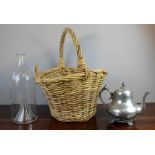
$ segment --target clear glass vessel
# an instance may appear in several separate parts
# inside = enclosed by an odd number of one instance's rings
[[[38,117],[37,112],[36,100],[35,95],[35,84],[34,79],[29,69],[25,63],[24,60],[24,54],[17,54],[18,60],[17,64],[16,69],[13,74],[11,79],[10,90],[11,109],[11,118],[14,123],[19,124],[27,124],[37,120]]]

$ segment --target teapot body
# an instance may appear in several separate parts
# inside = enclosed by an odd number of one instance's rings
[[[123,91],[116,90],[113,94],[111,98],[112,99],[111,103],[108,104],[108,112],[112,115],[116,117],[118,117],[124,119],[130,119],[134,118],[137,114],[137,103],[136,105],[133,101],[133,96],[131,92],[127,90]]]

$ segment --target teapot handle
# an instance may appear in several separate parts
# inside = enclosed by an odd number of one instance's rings
[[[104,104],[108,104],[110,103],[105,103],[103,100],[101,94],[102,96],[103,91],[108,91],[109,92],[111,96],[110,99],[112,98],[113,94],[111,91],[111,90],[108,89],[106,85],[101,89],[101,90],[99,94],[99,97],[102,103]]]

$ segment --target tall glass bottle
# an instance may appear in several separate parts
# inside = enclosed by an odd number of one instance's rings
[[[16,69],[13,74],[11,80],[10,90],[11,108],[11,117],[13,122],[17,124],[27,124],[37,120],[38,116],[37,113],[37,109],[35,95],[35,83],[32,75],[29,69],[25,63],[24,60],[24,54],[17,54],[18,60],[17,64]]]

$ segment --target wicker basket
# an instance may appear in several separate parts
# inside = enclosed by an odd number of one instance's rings
[[[40,84],[43,89],[45,94],[47,97],[50,110],[52,116],[58,120],[64,122],[80,122],[89,120],[89,119],[95,115],[96,111],[96,104],[98,97],[99,91],[102,83],[107,73],[103,70],[96,70],[90,71],[87,67],[84,60],[80,46],[76,37],[74,33],[71,29],[67,28],[63,31],[61,38],[59,57],[59,62],[58,67],[54,68],[52,68],[44,72],[40,73],[38,66],[37,64],[35,67],[35,78],[36,82]],[[63,58],[64,46],[65,38],[67,33],[69,33],[71,37],[77,52],[78,61],[77,63],[77,67],[73,68],[66,67],[64,64],[64,56]]]

